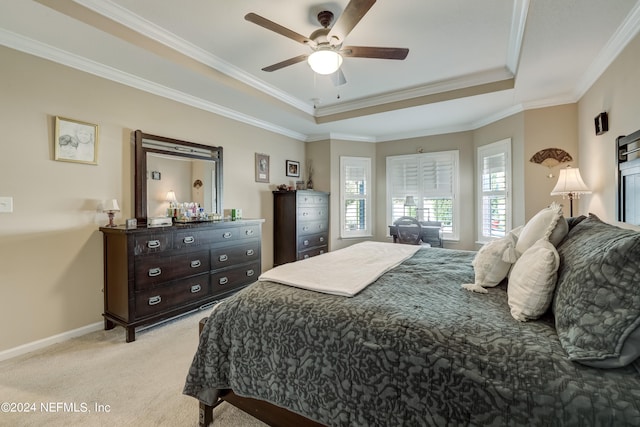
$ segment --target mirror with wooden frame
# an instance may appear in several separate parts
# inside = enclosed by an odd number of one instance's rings
[[[166,198],[170,191],[174,193],[176,203],[197,203],[207,213],[222,213],[222,164],[223,160],[222,147],[210,146],[149,134],[136,129],[134,133],[135,145],[135,215],[139,225],[146,225],[148,217],[166,217],[170,201]]]

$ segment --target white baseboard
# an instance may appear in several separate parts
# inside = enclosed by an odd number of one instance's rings
[[[70,339],[76,337],[100,330],[104,328],[104,322],[98,322],[89,325],[59,334],[39,340],[6,350],[0,352],[0,361],[2,361],[28,353],[37,350],[50,346],[50,345],[65,341]]]

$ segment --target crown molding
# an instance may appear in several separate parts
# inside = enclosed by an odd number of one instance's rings
[[[144,36],[176,51],[192,59],[219,71],[224,74],[252,87],[310,115],[314,113],[314,107],[272,86],[201,48],[187,41],[151,22],[135,14],[110,0],[75,0],[73,1]]]
[[[580,99],[606,70],[621,52],[635,37],[640,31],[640,1],[638,1],[627,16],[622,24],[616,31],[596,58],[589,67],[583,76],[578,82],[575,89],[575,98]]]
[[[200,109],[211,112],[224,117],[279,134],[298,140],[303,141],[307,140],[307,135],[270,123],[211,102],[153,82],[57,48],[6,30],[0,28],[0,44],[14,49],[29,54],[115,82]]]

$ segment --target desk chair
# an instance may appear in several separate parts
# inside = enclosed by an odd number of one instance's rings
[[[421,244],[421,238],[422,228],[419,221],[415,218],[406,216],[403,216],[394,222],[397,232],[397,241],[400,243],[417,245]]]

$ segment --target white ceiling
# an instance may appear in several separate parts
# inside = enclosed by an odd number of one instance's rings
[[[13,48],[304,141],[332,138],[373,142],[473,129],[525,109],[576,102],[621,50],[640,31],[640,0],[378,0],[346,38],[345,45],[409,48],[405,61],[356,58],[345,58],[342,68],[348,83],[336,88],[328,77],[315,75],[304,61],[268,74],[261,68],[310,51],[308,47],[245,20],[244,16],[251,11],[307,37],[320,26],[315,17],[319,10],[330,10],[338,17],[349,1],[318,2],[303,0],[29,0],[1,0],[0,5],[0,44]]]

